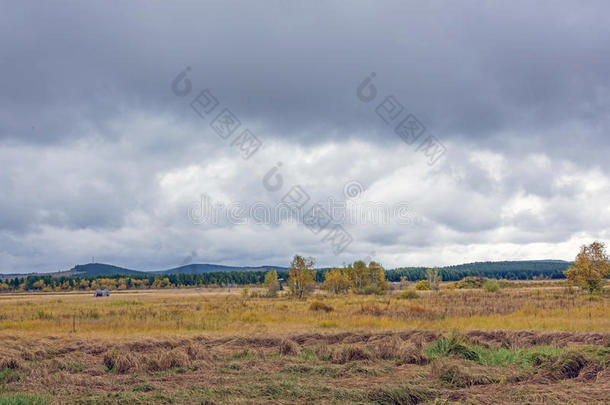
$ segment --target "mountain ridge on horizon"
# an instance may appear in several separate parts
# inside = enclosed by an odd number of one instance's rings
[[[197,274],[219,272],[246,271],[268,271],[272,270],[287,271],[289,267],[281,266],[264,265],[256,266],[237,266],[203,263],[193,263],[179,266],[163,270],[136,270],[105,263],[89,263],[75,265],[72,269],[55,272],[43,273],[0,274],[1,278],[12,277],[24,277],[32,275],[48,275],[56,277],[65,276],[79,276],[90,277],[108,275],[146,275],[179,274]],[[540,260],[517,260],[470,262],[456,265],[438,266],[432,266],[440,269],[455,270],[471,268],[475,268],[484,265],[518,267],[527,266],[528,263],[546,263],[566,268],[571,262],[563,260],[551,259],[542,259]],[[403,266],[387,270],[415,268],[429,268],[429,266]],[[317,270],[323,270],[330,267],[322,267]]]

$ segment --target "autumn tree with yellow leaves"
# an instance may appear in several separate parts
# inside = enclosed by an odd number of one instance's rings
[[[599,292],[603,289],[602,280],[610,275],[610,265],[608,257],[605,250],[605,243],[596,241],[588,245],[583,245],[575,260],[574,264],[566,270],[565,275],[572,284],[580,286],[584,290],[590,293]]]

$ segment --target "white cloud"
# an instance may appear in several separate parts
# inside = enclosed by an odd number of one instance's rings
[[[333,141],[302,147],[270,136],[264,148],[249,162],[215,138],[190,140],[183,160],[159,160],[156,155],[139,155],[136,167],[124,152],[124,143],[129,141],[136,150],[140,138],[133,135],[147,129],[144,119],[131,126],[121,142],[105,143],[96,148],[84,147],[82,142],[44,148],[41,159],[39,148],[6,144],[0,152],[10,163],[11,173],[3,175],[12,193],[5,203],[5,217],[25,215],[16,227],[5,226],[3,246],[10,246],[0,256],[0,269],[4,272],[31,271],[52,271],[89,261],[92,255],[98,260],[136,268],[152,269],[179,265],[187,253],[197,252],[195,261],[231,264],[268,264],[285,265],[292,254],[299,253],[315,256],[321,265],[337,265],[370,256],[387,266],[422,265],[443,265],[479,260],[571,258],[580,244],[595,238],[607,239],[610,222],[608,178],[600,170],[582,170],[571,161],[554,162],[543,154],[527,156],[522,160],[539,169],[524,179],[522,165],[511,164],[515,157],[450,142],[446,158],[431,168],[424,157],[405,145],[379,145],[361,140]],[[245,204],[260,202],[273,206],[292,185],[301,184],[314,201],[344,201],[343,184],[356,180],[366,187],[357,200],[393,207],[402,202],[416,221],[404,224],[394,218],[380,226],[368,221],[344,225],[355,240],[340,256],[334,256],[329,245],[303,226],[289,221],[265,226],[251,221],[241,224],[195,224],[187,217],[188,210],[203,192],[219,203],[238,201]],[[278,161],[282,161],[283,190],[273,193],[262,186],[263,175]],[[536,193],[531,184],[538,182],[551,184],[551,193]],[[207,149],[204,160],[191,151]],[[114,161],[110,156],[125,157]]]

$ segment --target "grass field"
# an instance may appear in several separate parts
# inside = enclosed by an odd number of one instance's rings
[[[288,298],[257,298],[241,296],[240,291],[183,289],[113,293],[109,298],[95,298],[89,293],[0,295],[0,404],[126,403],[248,404],[416,404],[569,403],[608,404],[610,394],[610,292],[592,298],[578,291],[570,293],[552,284],[538,283],[521,288],[505,288],[496,294],[479,290],[449,290],[418,292],[417,298],[402,298],[399,294],[380,296],[329,296],[318,292],[304,302]]]

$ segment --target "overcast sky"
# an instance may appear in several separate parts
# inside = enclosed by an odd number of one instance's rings
[[[371,257],[385,266],[442,265],[488,260],[573,259],[580,245],[595,239],[610,241],[609,115],[610,99],[610,5],[606,1],[572,2],[567,1],[513,2],[362,1],[300,2],[274,1],[164,2],[2,2],[0,17],[0,228],[0,273],[60,271],[93,260],[138,269],[162,269],[190,262],[238,265],[286,265],[295,253],[313,256],[322,267]],[[296,220],[279,215],[266,222],[251,213],[275,207],[296,184],[310,197],[303,211],[317,202],[330,202],[352,214],[359,207],[381,207],[391,215],[373,220],[357,216],[356,221],[331,212],[332,222],[316,233]],[[207,201],[245,213],[245,218],[210,220],[202,206]],[[394,129],[410,114],[426,129],[402,138]],[[232,133],[213,124],[225,108],[241,123]],[[246,128],[262,143],[258,150],[242,149]],[[349,242],[336,249],[336,230],[345,230]]]

